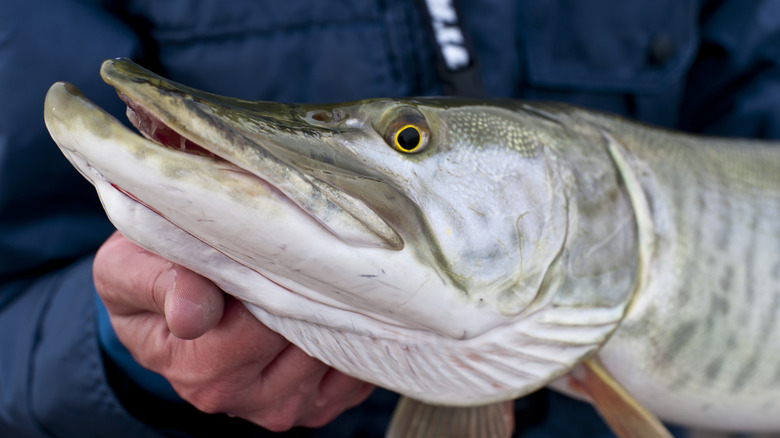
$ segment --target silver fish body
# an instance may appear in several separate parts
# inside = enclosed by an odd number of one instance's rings
[[[586,358],[596,357],[635,398],[663,418],[689,425],[738,430],[780,430],[780,419],[768,414],[780,404],[780,330],[774,323],[780,315],[780,147],[766,142],[701,138],[665,131],[563,105],[438,99],[372,100],[333,105],[292,105],[242,101],[216,96],[171,83],[126,61],[106,61],[101,73],[129,104],[129,116],[150,141],[134,134],[85,99],[71,85],[55,84],[46,99],[46,125],[69,160],[95,185],[116,228],[141,245],[206,276],[243,301],[260,320],[314,356],[347,373],[429,403],[466,406],[516,398],[549,384],[567,390],[564,377]]]
[[[708,429],[745,430],[777,430],[780,380],[780,329],[777,325],[780,307],[780,144],[694,137],[655,131],[612,119],[603,123],[626,158],[622,175],[632,174],[639,187],[631,196],[636,204],[640,198],[647,208],[644,219],[637,220],[646,240],[639,287],[619,328],[598,354],[606,369],[646,407],[665,419],[684,424],[693,423]],[[599,116],[592,123],[602,122]]]

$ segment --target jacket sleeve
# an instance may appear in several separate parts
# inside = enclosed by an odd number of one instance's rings
[[[92,289],[91,256],[70,264],[65,268],[50,272],[33,280],[6,283],[0,293],[17,295],[14,299],[4,305],[0,313],[0,356],[4,358],[0,363],[0,385],[2,392],[0,403],[0,436],[123,437],[155,437],[159,435],[127,413],[108,385],[97,340]],[[83,427],[87,418],[89,427]]]

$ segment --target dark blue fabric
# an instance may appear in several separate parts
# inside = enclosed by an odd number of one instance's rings
[[[92,296],[87,292],[92,286],[91,257],[75,261],[67,268],[47,273],[24,285],[25,291],[0,309],[0,332],[2,336],[0,359],[0,437],[55,437],[157,436],[153,431],[127,414],[106,383],[97,339]]]
[[[106,307],[98,295],[94,297],[98,342],[109,360],[113,361],[121,372],[133,377],[133,381],[142,389],[151,395],[167,401],[183,401],[165,378],[158,374],[145,369],[134,360],[130,352],[121,342],[113,329]]]
[[[0,436],[183,436],[205,434],[210,424],[242,431],[242,436],[263,434],[251,427],[212,416],[199,416],[182,403],[165,403],[134,387],[145,371],[133,371],[109,341],[103,346],[111,359],[104,360],[97,336],[90,257],[112,230],[91,186],[69,165],[47,135],[42,122],[42,100],[48,86],[59,80],[75,83],[87,96],[122,119],[123,105],[97,75],[101,60],[125,55],[170,78],[204,90],[249,99],[311,102],[340,101],[368,97],[440,94],[441,90],[435,67],[435,49],[423,22],[418,0],[379,1],[361,0],[300,1],[254,0],[29,0],[0,2],[0,326]],[[702,133],[780,138],[780,2],[752,0],[651,0],[632,2],[621,0],[462,0],[465,24],[474,41],[486,90],[490,96],[559,100],[630,116],[648,122]],[[560,435],[562,425],[597,436],[609,435],[590,407],[552,395],[543,403],[548,414],[525,425],[531,436]],[[319,432],[293,431],[290,436],[379,436],[394,398],[380,391],[369,403]],[[147,415],[138,405],[153,406],[165,421]]]

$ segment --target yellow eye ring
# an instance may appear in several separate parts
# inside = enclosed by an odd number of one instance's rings
[[[382,133],[386,144],[396,151],[405,154],[417,154],[424,151],[430,146],[431,138],[430,128],[422,114],[414,108],[409,106],[403,106],[399,108],[393,108],[393,111],[384,117],[378,127],[376,128],[378,133]]]
[[[396,133],[393,138],[393,146],[399,151],[407,153],[414,153],[421,149],[424,143],[423,140],[423,135],[419,128],[415,125],[407,124],[396,131]]]

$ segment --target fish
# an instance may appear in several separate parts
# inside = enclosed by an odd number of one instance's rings
[[[55,83],[46,96],[44,116],[47,129],[67,159],[96,189],[108,217],[120,232],[142,247],[198,272],[244,303],[254,316],[310,355],[347,374],[402,394],[387,436],[510,436],[513,426],[511,401],[547,386],[592,403],[619,436],[670,436],[660,420],[693,428],[747,432],[780,431],[780,293],[780,144],[771,141],[705,137],[649,126],[620,117],[553,102],[443,98],[379,98],[335,104],[290,104],[223,97],[172,82],[124,58],[104,61],[100,74],[126,104],[132,130],[89,101],[73,84]]]

